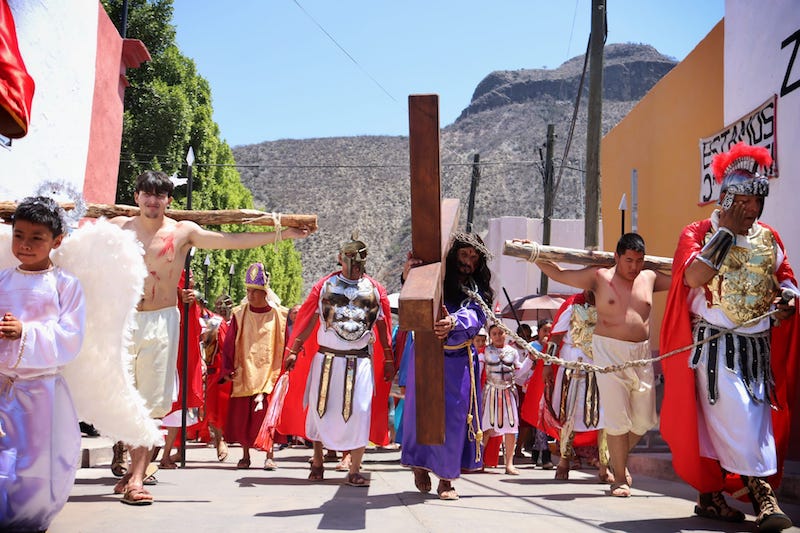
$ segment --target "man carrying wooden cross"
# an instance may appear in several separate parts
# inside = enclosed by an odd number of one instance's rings
[[[472,339],[480,330],[487,318],[479,304],[466,295],[461,286],[465,286],[479,293],[489,307],[495,297],[490,285],[491,273],[487,264],[489,253],[482,241],[476,234],[458,233],[454,237],[445,262],[443,297],[446,312],[442,318],[434,323],[434,334],[444,341],[444,354],[445,435],[443,445],[421,445],[417,438],[417,416],[425,416],[426,405],[417,405],[416,376],[414,360],[417,356],[416,349],[412,350],[408,366],[401,463],[413,469],[415,485],[419,491],[425,493],[431,490],[430,471],[440,478],[437,493],[442,500],[457,500],[458,496],[451,482],[460,476],[461,470],[474,470],[481,467],[480,448],[481,439],[480,422],[480,400],[481,396],[478,358],[471,344]],[[403,280],[407,275],[410,267],[419,265],[419,261],[411,256],[405,266]]]
[[[136,317],[137,325],[132,346],[134,376],[136,387],[144,398],[153,418],[161,418],[169,412],[172,404],[179,336],[179,316],[176,291],[187,255],[192,247],[211,249],[245,249],[261,246],[275,242],[278,232],[226,233],[207,230],[190,221],[177,221],[164,215],[171,201],[174,185],[164,172],[147,171],[137,176],[134,198],[141,211],[139,215],[115,217],[110,221],[122,228],[133,231],[144,247],[144,258],[148,273]],[[132,505],[146,505],[152,503],[153,497],[143,486],[146,469],[153,451],[145,446],[131,449],[131,467],[114,488],[115,493],[123,494],[122,502]],[[289,228],[280,234],[282,238],[305,238],[310,232],[305,228]]]

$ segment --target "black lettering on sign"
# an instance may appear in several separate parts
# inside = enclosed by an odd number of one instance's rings
[[[715,181],[710,172],[706,172],[703,174],[703,178],[701,186],[701,204],[705,204],[710,202],[713,200],[714,186],[713,186]]]
[[[782,97],[799,88],[800,86],[800,71],[795,75],[795,79],[790,84],[789,81],[797,56],[800,45],[800,29],[799,29],[781,43],[781,49],[786,48],[789,44],[793,42],[794,46],[791,53],[781,88],[780,96]]]

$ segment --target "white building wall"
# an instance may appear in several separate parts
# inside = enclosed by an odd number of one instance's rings
[[[14,16],[20,51],[28,71],[34,79],[35,88],[28,134],[23,139],[14,139],[10,149],[0,148],[0,200],[18,200],[32,193],[45,181],[65,182],[78,192],[82,192],[86,168],[95,80],[98,16],[98,0],[9,0],[9,5]]]
[[[505,240],[526,239],[541,243],[543,223],[541,219],[534,219],[522,217],[501,217],[489,219],[487,232],[484,238],[485,243],[494,257],[489,264],[492,274],[492,287],[495,293],[495,305],[502,309],[508,304],[503,288],[506,290],[511,300],[533,294],[539,294],[541,271],[533,264],[522,259],[501,254]],[[555,219],[551,225],[551,244],[559,247],[584,249],[584,223],[582,219]],[[549,279],[548,294],[572,294],[580,291]],[[515,326],[513,320],[506,320],[506,325]],[[599,249],[604,249],[601,241]]]
[[[782,237],[796,272],[800,261],[800,239],[798,205],[800,198],[800,87],[800,4],[795,0],[770,0],[766,2],[738,0],[727,0],[725,13],[724,120],[727,125],[748,113],[773,95],[777,95],[777,134],[777,156],[780,177],[772,181],[762,220],[776,228]],[[784,81],[788,89],[795,85],[794,89],[781,94]]]

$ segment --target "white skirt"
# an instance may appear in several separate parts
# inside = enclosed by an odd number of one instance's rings
[[[356,359],[355,377],[351,415],[346,422],[343,416],[343,404],[346,364],[346,357],[336,355],[333,359],[328,390],[326,410],[321,418],[317,410],[319,394],[320,376],[325,355],[317,352],[312,362],[306,389],[306,402],[308,406],[308,413],[306,419],[306,435],[309,439],[322,442],[324,447],[332,450],[347,451],[366,446],[369,442],[372,398],[374,393],[374,378],[371,357],[361,357]]]

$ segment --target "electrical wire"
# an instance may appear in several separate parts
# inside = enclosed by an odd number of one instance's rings
[[[367,76],[392,100],[396,103],[399,103],[397,99],[376,79],[341,45],[336,40],[297,0],[293,0],[298,7],[340,50]]]

